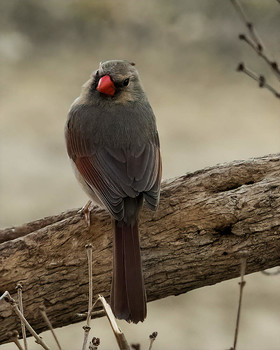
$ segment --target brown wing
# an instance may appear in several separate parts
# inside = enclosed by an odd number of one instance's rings
[[[128,197],[134,198],[142,192],[148,204],[154,210],[158,204],[161,176],[161,161],[158,138],[156,134],[155,142],[148,142],[140,146],[134,146],[129,149],[121,148],[99,147],[95,146],[91,140],[81,138],[76,130],[68,125],[66,128],[66,138],[68,155],[74,162],[78,170],[88,185],[101,200],[115,219],[120,220],[124,217],[124,211],[123,198]]]

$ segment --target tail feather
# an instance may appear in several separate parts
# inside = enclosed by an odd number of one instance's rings
[[[142,271],[140,250],[138,228],[137,220],[132,223],[126,223],[123,221],[115,221],[114,240],[114,253],[113,278],[111,296],[111,306],[114,313],[117,318],[123,319],[137,323],[144,320],[146,316],[146,298]]]

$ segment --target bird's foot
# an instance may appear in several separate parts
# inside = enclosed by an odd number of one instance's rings
[[[78,212],[84,215],[85,220],[88,227],[90,227],[91,223],[90,219],[90,215],[93,208],[93,203],[90,199]]]

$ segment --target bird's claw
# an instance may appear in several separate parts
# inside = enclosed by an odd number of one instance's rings
[[[79,210],[78,213],[82,213],[80,214],[84,215],[85,220],[88,227],[90,227],[91,224],[90,215],[93,208],[93,204],[91,200],[90,200],[82,207],[83,208]]]

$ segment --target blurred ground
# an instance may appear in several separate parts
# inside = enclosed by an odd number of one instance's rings
[[[0,54],[1,58],[0,75],[0,227],[16,225],[82,205],[88,200],[76,182],[66,155],[63,130],[68,108],[80,91],[80,87],[101,60],[125,58],[135,62],[157,118],[163,157],[163,175],[168,178],[218,163],[279,152],[280,147],[280,132],[279,101],[268,92],[257,88],[256,84],[234,70],[241,59],[258,72],[269,74],[267,70],[245,45],[238,41],[237,36],[243,28],[231,6],[229,1],[177,0],[173,2],[165,0],[122,1],[72,0],[50,1],[22,0],[0,0]],[[143,325],[120,324],[131,342],[140,341],[147,348],[147,337],[154,329],[160,333],[153,349],[226,349],[232,345],[238,296],[237,281],[229,281],[218,285],[197,290],[178,297],[172,297],[149,304],[149,316]],[[239,344],[242,349],[274,349],[279,346],[280,307],[278,297],[280,278],[254,274],[247,278]],[[243,1],[272,55],[278,52],[274,49],[279,46],[279,5],[274,1],[248,0]],[[72,325],[58,331],[65,348],[72,349],[82,348],[82,325]],[[106,319],[96,320],[94,335],[101,337],[102,349],[115,348],[113,336],[109,338]],[[6,344],[5,350],[15,348]],[[31,350],[39,348],[35,343]]]

